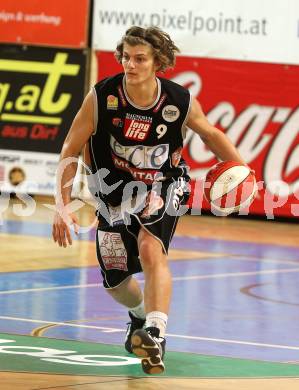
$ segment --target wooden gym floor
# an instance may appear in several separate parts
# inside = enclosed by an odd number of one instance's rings
[[[94,209],[87,205],[80,211],[80,221],[87,231],[67,249],[60,248],[51,241],[51,225],[53,213],[50,199],[39,197],[33,214],[21,217],[16,216],[17,200],[11,200],[3,215],[0,231],[0,376],[1,390],[74,389],[86,390],[111,388],[120,389],[167,389],[248,390],[254,388],[285,390],[297,389],[299,385],[299,316],[298,312],[299,300],[298,274],[299,270],[298,224],[244,219],[201,216],[185,216],[181,218],[169,254],[174,287],[168,327],[166,371],[162,376],[145,377],[136,359],[125,353],[122,345],[128,317],[126,310],[113,302],[103,289],[94,249],[94,229],[88,230],[94,219]],[[142,273],[137,278],[143,283]]]

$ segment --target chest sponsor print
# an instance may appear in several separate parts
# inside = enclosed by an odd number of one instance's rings
[[[171,162],[173,167],[177,167],[179,164],[181,159],[182,151],[182,147],[180,147],[174,151],[171,156]]]
[[[116,155],[112,153],[112,158],[114,165],[116,168],[126,172],[129,172],[132,176],[134,180],[141,181],[145,183],[146,184],[150,184],[157,180],[161,179],[162,173],[157,170],[141,169],[132,166],[125,160],[116,156]]]
[[[134,166],[140,169],[160,169],[167,160],[169,155],[169,144],[161,144],[153,146],[137,145],[125,146],[121,144],[111,135],[110,138],[110,146],[114,154],[123,159],[124,159]]]
[[[120,85],[119,85],[117,89],[118,89],[118,93],[121,101],[122,106],[125,107],[127,106],[127,104],[124,94]]]
[[[132,114],[127,114],[125,120],[124,131],[124,135],[127,139],[134,140],[138,141],[138,140],[142,141],[146,139],[149,135],[152,122],[152,118],[144,116]]]
[[[118,108],[118,98],[116,96],[112,95],[108,95],[107,98],[107,109],[110,110],[117,110]]]
[[[167,97],[165,93],[164,93],[160,99],[158,103],[154,109],[153,112],[155,112],[155,113],[159,111],[162,105],[166,99],[166,97]]]
[[[179,118],[180,114],[179,108],[173,105],[168,105],[164,107],[162,111],[162,115],[163,119],[167,122],[174,122]]]
[[[121,118],[115,117],[112,119],[112,122],[113,126],[121,128],[123,126],[123,122]]]

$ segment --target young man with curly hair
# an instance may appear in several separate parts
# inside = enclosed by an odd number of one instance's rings
[[[99,223],[96,240],[97,252],[106,291],[118,302],[128,308],[130,319],[125,344],[126,350],[140,356],[144,372],[149,375],[164,372],[165,335],[172,289],[172,280],[167,258],[169,244],[174,233],[179,216],[188,199],[188,167],[181,155],[186,126],[195,131],[220,160],[232,160],[245,164],[237,150],[223,133],[208,122],[198,101],[192,97],[187,89],[165,78],[157,77],[157,73],[175,65],[175,57],[178,49],[168,34],[155,27],[143,28],[135,26],[128,29],[118,45],[115,53],[116,59],[123,65],[123,73],[105,79],[97,83],[87,95],[75,118],[62,148],[61,160],[70,157],[78,157],[84,146],[88,144],[88,158],[95,181],[93,185],[99,204],[97,212]],[[53,238],[61,247],[71,243],[70,224],[78,222],[74,213],[67,212],[67,219],[63,217],[62,209],[66,210],[71,198],[71,187],[63,188],[65,183],[74,178],[77,164],[71,164],[65,169],[61,183],[63,204],[58,204],[53,226]],[[145,282],[143,291],[132,274],[143,271]],[[105,181],[99,173],[105,171]]]

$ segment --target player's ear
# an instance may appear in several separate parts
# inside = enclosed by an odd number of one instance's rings
[[[155,60],[155,64],[154,62],[155,67],[155,71],[157,72],[161,70],[161,64],[156,58]]]

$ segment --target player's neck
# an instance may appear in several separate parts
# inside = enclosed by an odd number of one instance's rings
[[[131,101],[138,106],[143,107],[147,107],[152,105],[157,98],[158,90],[158,86],[156,78],[149,79],[145,82],[137,84],[125,84],[126,92]]]

